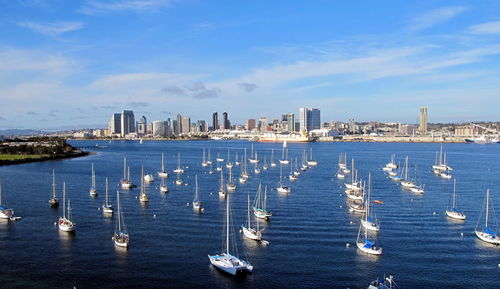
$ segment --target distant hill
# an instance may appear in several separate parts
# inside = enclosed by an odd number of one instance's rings
[[[6,137],[16,135],[37,135],[43,132],[39,130],[25,129],[7,129],[5,130],[0,130],[0,135]]]

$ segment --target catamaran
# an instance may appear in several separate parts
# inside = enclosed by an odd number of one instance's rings
[[[175,173],[179,174],[184,173],[184,171],[181,167],[180,162],[180,151],[178,154],[178,165],[176,169],[172,171]]]
[[[283,180],[283,163],[280,163],[280,180],[279,184],[277,188],[277,191],[280,193],[290,193],[291,190],[290,187],[284,185]]]
[[[52,191],[52,197],[53,198],[49,199],[49,205],[54,208],[60,207],[59,206],[59,201],[56,196],[56,191],[55,174],[55,170],[53,170],[53,174]]]
[[[465,220],[466,218],[466,216],[462,213],[456,209],[456,179],[454,179],[453,190],[452,199],[452,203],[451,208],[446,210],[445,212],[448,217],[455,219],[461,220]]]
[[[91,186],[89,190],[89,194],[94,197],[97,196],[96,182],[95,175],[94,164],[92,163],[91,180]]]
[[[14,221],[15,220],[21,219],[21,217],[16,217],[13,209],[8,209],[3,207],[2,202],[2,184],[0,179],[0,219],[6,219]]]
[[[246,225],[241,225],[241,228],[243,233],[245,237],[252,240],[261,241],[262,239],[262,233],[261,235],[262,230],[259,229],[259,222],[255,222],[256,224],[256,228],[252,228],[251,224],[250,211],[250,197],[248,194],[247,218]]]
[[[307,162],[308,166],[315,166],[317,165],[317,161],[313,159],[312,152],[312,148],[310,148],[310,158]]]
[[[109,203],[108,194],[108,178],[106,178],[105,181],[105,201],[103,205],[102,204],[102,209],[103,213],[108,214],[112,214],[113,212],[113,206]]]
[[[65,206],[66,204],[66,200],[65,196],[66,194],[66,190],[65,181],[63,184],[63,216],[59,218],[58,222],[58,226],[61,231],[71,232],[75,231],[76,225],[72,220],[71,217],[71,211],[70,200],[68,200],[68,202],[67,215],[66,212]]]
[[[142,202],[148,202],[149,200],[149,198],[145,191],[144,180],[144,169],[142,166],[142,170],[141,175],[142,175],[141,180],[141,189],[139,197],[139,200]]]
[[[225,244],[225,249],[223,253],[216,255],[208,255],[209,260],[213,266],[223,271],[232,275],[236,275],[240,273],[252,272],[253,266],[247,261],[231,254],[230,251],[230,237],[236,238],[230,229],[231,225],[230,202],[229,194],[227,198],[226,208],[225,233],[226,237]],[[233,242],[233,243],[236,248],[236,242]]]
[[[264,196],[262,196],[262,192],[261,183],[259,183],[259,186],[252,206],[254,214],[257,218],[259,218],[267,220],[272,216],[272,212],[267,211],[266,205],[267,207],[267,185],[265,188],[264,192]]]
[[[164,162],[164,153],[162,153],[161,162],[161,170],[157,172],[158,177],[161,178],[167,178],[168,176],[168,172],[166,172]]]
[[[226,185],[227,190],[230,191],[235,191],[236,189],[236,185],[233,181],[232,174],[232,165],[229,169],[229,176],[228,181]]]
[[[374,241],[370,240],[368,237],[368,229],[361,224],[359,229],[358,236],[356,242],[358,249],[362,251],[363,252],[374,255],[381,255],[382,253],[382,248],[377,246]],[[364,232],[363,236],[362,234],[362,229]]]
[[[371,206],[371,175],[369,172],[368,181],[368,191],[365,203],[366,210],[364,218],[360,221],[365,229],[375,231],[379,231],[380,229],[380,225],[377,219],[375,219],[372,215],[372,210],[370,210]]]
[[[491,244],[500,245],[500,237],[497,232],[496,224],[494,224],[495,228],[492,228],[490,222],[491,224],[489,217],[490,206],[493,208],[492,204],[490,205],[491,202],[490,197],[490,193],[489,188],[486,193],[486,207],[485,222],[484,227],[480,228],[479,227],[479,221],[476,226],[475,231],[476,236],[481,240]],[[492,219],[495,221],[495,218]]]
[[[125,156],[124,158],[124,165],[123,174],[123,178],[120,183],[122,189],[130,189],[134,186],[133,185],[130,179],[130,169],[127,165],[127,161]]]
[[[117,230],[115,230],[114,235],[112,238],[113,241],[116,246],[121,247],[128,248],[129,240],[129,235],[125,227],[123,220],[123,214],[121,208],[119,193],[119,191],[117,191],[117,199],[118,215],[118,219]]]
[[[192,203],[193,209],[200,211],[202,211],[204,210],[202,202],[200,201],[198,189],[198,178],[196,173],[195,178],[195,195],[194,199]]]

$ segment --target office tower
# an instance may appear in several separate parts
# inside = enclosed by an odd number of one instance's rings
[[[168,137],[172,136],[174,131],[173,126],[173,122],[170,118],[166,118],[168,119],[164,122],[165,130],[165,136]]]
[[[419,122],[420,120],[419,127],[419,131],[424,134],[425,133],[427,133],[427,107],[421,107],[420,110],[420,117]]]
[[[351,132],[355,132],[356,130],[355,120],[354,118],[350,118],[348,121],[349,125],[349,131]]]
[[[267,117],[260,117],[259,120],[258,127],[261,132],[263,131],[267,131],[268,129],[268,121]]]
[[[152,123],[148,123],[146,126],[146,134],[152,134],[153,132],[153,127]]]
[[[189,133],[191,128],[191,121],[189,117],[182,117],[181,129],[181,133]]]
[[[176,119],[172,119],[171,122],[171,130],[173,135],[177,135],[177,133],[175,133],[179,130],[179,126],[178,123]]]
[[[176,126],[174,131],[175,135],[178,135],[182,133],[182,118],[181,114],[178,114],[176,117]]]
[[[165,136],[165,126],[164,121],[156,120],[158,121],[153,121],[152,123],[153,137],[158,137],[160,138]]]
[[[256,120],[254,119],[248,119],[245,126],[245,129],[251,131],[249,130],[254,130],[256,127]]]
[[[114,113],[109,123],[108,130],[108,134],[111,136],[115,134],[121,134],[121,114],[119,113]]]
[[[137,123],[137,134],[140,135],[144,135],[146,134],[146,130],[147,124],[146,117],[144,116],[143,115]]]
[[[133,111],[129,110],[123,110],[121,114],[121,136],[123,137],[129,134],[135,132],[135,122],[134,115]]]
[[[296,131],[295,122],[295,114],[290,112],[286,114],[287,127],[286,128],[287,131],[292,132]]]
[[[219,129],[218,113],[216,112],[214,112],[212,118],[212,130],[214,130],[214,131]]]
[[[228,119],[228,115],[227,112],[224,112],[223,114],[222,125],[222,129],[225,130],[230,129],[230,124]]]
[[[300,130],[303,131],[310,131],[314,129],[320,129],[321,127],[320,109],[311,108],[300,108]]]

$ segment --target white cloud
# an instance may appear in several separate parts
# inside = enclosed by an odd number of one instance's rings
[[[500,21],[495,21],[493,22],[489,22],[481,24],[470,26],[467,31],[470,33],[475,34],[500,34]]]
[[[142,72],[140,73],[136,73],[116,74],[104,76],[97,79],[88,86],[93,89],[108,90],[121,90],[124,88],[142,88],[146,86],[149,87],[157,87],[159,92],[164,85],[181,82],[191,79],[191,77],[168,73],[152,72]]]
[[[444,7],[433,10],[419,16],[410,21],[410,29],[416,31],[425,29],[433,26],[447,21],[459,15],[464,12],[467,8],[459,6],[454,6],[450,7]]]
[[[98,14],[121,12],[153,12],[164,7],[168,6],[171,2],[171,0],[124,0],[104,1],[100,1],[90,0],[85,2],[85,3],[79,10],[80,13],[91,15]]]
[[[65,33],[82,29],[85,25],[80,22],[62,22],[40,23],[28,21],[24,22],[18,22],[17,25],[27,28],[39,33],[49,36],[58,36]]]

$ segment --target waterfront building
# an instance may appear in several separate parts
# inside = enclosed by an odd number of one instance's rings
[[[219,129],[218,113],[216,112],[214,112],[212,116],[212,130],[214,131]]]
[[[109,136],[112,136],[117,134],[121,134],[121,114],[119,113],[114,113],[112,116],[112,117],[109,124],[108,129]]]
[[[223,130],[227,130],[230,129],[230,123],[228,119],[228,114],[227,112],[223,112],[222,127]]]
[[[245,129],[250,131],[255,129],[256,127],[256,120],[254,119],[248,119],[245,126]]]
[[[181,114],[178,114],[176,117],[176,126],[174,128],[174,134],[176,135],[180,135],[182,132],[182,118]]]
[[[295,120],[295,114],[290,112],[286,114],[286,120],[287,124],[286,129],[288,132],[294,132],[296,131]]]
[[[153,128],[152,123],[148,123],[146,126],[146,134],[151,135],[152,135],[153,131]]]
[[[135,123],[134,114],[132,110],[123,110],[121,114],[121,136],[124,137],[130,133],[134,133],[135,131]]]
[[[182,117],[181,122],[181,132],[182,134],[187,133],[189,133],[191,128],[191,119],[188,117]]]
[[[144,117],[143,115],[137,123],[137,134],[140,135],[145,135],[146,133],[146,129],[147,123],[145,115]]]
[[[268,118],[266,117],[261,117],[259,118],[258,127],[259,131],[264,132],[268,131],[268,126],[269,126],[268,122]]]
[[[421,134],[423,134],[427,133],[427,107],[421,107],[420,110],[419,126],[419,130]]]
[[[300,130],[303,131],[310,131],[314,129],[320,129],[321,127],[321,122],[320,111],[319,109],[311,108],[300,108]]]
[[[157,138],[155,137],[161,138],[165,136],[165,122],[163,121],[158,120],[152,122],[153,137]]]

